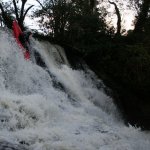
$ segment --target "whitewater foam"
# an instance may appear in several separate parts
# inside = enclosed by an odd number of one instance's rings
[[[16,144],[24,144],[28,149],[35,150],[149,150],[150,144],[150,134],[147,132],[143,132],[131,126],[127,127],[124,125],[115,105],[113,104],[113,100],[104,93],[102,89],[98,89],[94,80],[92,79],[97,77],[89,70],[87,71],[75,70],[71,68],[65,58],[62,59],[63,55],[66,57],[64,53],[54,53],[50,51],[54,49],[53,45],[44,42],[40,42],[33,39],[35,44],[33,48],[37,49],[44,60],[47,66],[48,71],[29,61],[24,60],[23,55],[21,50],[15,42],[15,39],[9,34],[4,31],[0,31],[0,139],[6,141]],[[51,73],[57,82],[58,82],[63,86],[64,90],[53,86],[53,82],[54,78],[51,77],[49,73]],[[98,106],[95,105],[96,102]]]

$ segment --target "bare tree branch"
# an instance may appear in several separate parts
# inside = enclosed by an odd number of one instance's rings
[[[47,10],[45,8],[39,0],[36,0],[42,8],[45,12]]]
[[[119,9],[117,6],[118,5],[114,2],[108,1],[109,3],[115,6],[115,9],[118,20],[117,21],[117,33],[115,34],[120,35],[121,31],[121,17]]]
[[[24,20],[26,15],[28,12],[34,5],[30,5],[32,6],[28,7],[23,16],[23,20]]]
[[[24,18],[23,17],[24,10],[25,2],[26,4],[27,0],[22,0],[21,10],[20,15],[20,19]]]

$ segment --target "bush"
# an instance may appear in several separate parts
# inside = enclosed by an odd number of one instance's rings
[[[94,68],[99,71],[104,73],[111,77],[116,82],[122,85],[128,89],[133,91],[137,93],[148,94],[150,91],[150,54],[148,51],[149,48],[143,44],[126,45],[122,43],[122,44],[115,43],[113,42],[109,42],[105,44],[107,45],[101,44],[101,45],[97,51],[93,53],[90,53],[88,57],[87,58],[88,63],[90,64],[94,64]]]

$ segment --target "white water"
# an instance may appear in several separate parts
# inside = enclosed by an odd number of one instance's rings
[[[150,133],[146,132],[141,132],[140,130],[133,127],[126,127],[123,123],[111,98],[105,95],[102,89],[98,90],[95,82],[92,78],[96,79],[95,75],[89,70],[85,72],[80,70],[74,70],[70,68],[66,57],[62,50],[58,54],[57,50],[58,46],[54,46],[50,44],[33,40],[33,47],[37,49],[42,56],[48,67],[49,72],[56,78],[51,78],[47,71],[29,61],[24,60],[21,49],[19,49],[12,36],[7,34],[3,31],[0,31],[0,141],[7,141],[16,144],[22,141],[27,148],[27,149],[34,150],[149,150],[150,146]],[[65,90],[61,90],[53,85],[54,81],[61,84]],[[94,103],[99,104],[95,107]],[[102,81],[96,81],[100,83]]]

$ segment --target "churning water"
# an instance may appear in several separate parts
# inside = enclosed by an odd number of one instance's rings
[[[103,88],[99,89],[97,87],[97,83],[103,87],[102,81],[98,80],[92,71],[86,68],[85,71],[72,69],[70,66],[63,49],[58,46],[45,42],[39,42],[33,39],[31,40],[32,48],[37,50],[46,64],[47,68],[43,69],[43,68],[30,61],[26,61],[23,57],[22,50],[19,48],[11,34],[4,31],[0,31],[0,150],[8,149],[22,150],[25,148],[29,150],[150,150],[150,133],[141,131],[133,127],[126,127],[123,122],[114,104],[112,99],[103,92]]]

